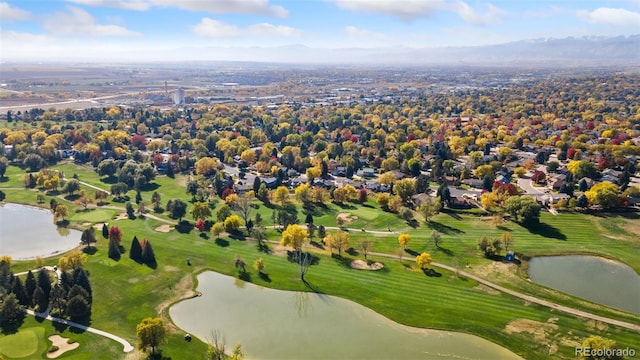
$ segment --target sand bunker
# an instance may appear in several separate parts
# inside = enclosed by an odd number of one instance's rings
[[[126,212],[124,212],[117,215],[118,216],[114,219],[116,220],[120,220],[127,219],[129,218]]]
[[[336,219],[340,219],[346,224],[350,223],[358,218],[356,216],[349,213],[341,213],[336,216]]]
[[[366,270],[379,270],[383,268],[385,266],[381,263],[377,262],[375,262],[369,265],[367,262],[357,259],[359,260],[353,260],[350,265],[353,269]]]
[[[155,228],[154,230],[158,232],[168,233],[169,232],[174,228],[170,226],[165,224],[166,225],[162,225]]]
[[[68,338],[61,337],[60,335],[51,335],[48,339],[52,342],[52,346],[56,346],[58,349],[54,351],[46,353],[48,358],[56,358],[61,355],[68,351],[78,348],[80,344],[76,342],[72,343],[68,343]]]

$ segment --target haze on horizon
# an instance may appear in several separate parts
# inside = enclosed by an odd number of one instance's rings
[[[435,50],[493,45],[531,39],[594,38],[621,36],[632,41],[630,51],[640,53],[640,32],[640,0],[584,1],[560,0],[547,1],[421,0],[163,0],[57,0],[43,1],[8,0],[0,2],[0,62],[99,62],[254,61],[299,62],[380,61],[393,62],[395,58],[417,56],[428,62],[431,48],[434,56],[446,54]]]

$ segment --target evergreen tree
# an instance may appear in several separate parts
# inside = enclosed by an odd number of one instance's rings
[[[105,239],[109,238],[108,237],[109,231],[109,229],[106,223],[104,224],[103,225],[102,230],[102,234]]]
[[[71,317],[72,320],[80,318],[84,318],[90,314],[90,306],[86,298],[85,298],[80,295],[69,298],[66,302],[66,306],[65,311],[67,315]]]
[[[27,294],[20,278],[16,276],[15,278],[14,276],[13,283],[12,292],[16,297],[19,303],[24,306],[28,306],[30,305],[29,296],[27,296]]]
[[[24,285],[27,296],[29,299],[29,304],[32,305],[34,304],[33,298],[33,294],[37,286],[37,284],[35,276],[31,270],[29,270]]]
[[[4,298],[3,302],[0,303],[0,324],[2,324],[2,328],[5,329],[9,328],[12,329],[17,329],[22,323],[24,319],[25,315],[23,308],[20,304],[15,294],[10,294]]]
[[[49,295],[52,287],[51,282],[51,278],[48,270],[44,269],[43,269],[39,271],[37,279],[38,287],[42,290],[44,295],[44,299],[43,301],[48,304],[49,302]]]
[[[32,296],[32,302],[35,310],[39,312],[43,312],[47,309],[48,303],[48,296],[44,292],[40,286],[36,286],[36,288],[33,293]]]
[[[260,177],[256,176],[254,179],[253,188],[254,193],[256,193],[257,194],[261,184],[262,183]]]
[[[73,270],[74,286],[79,286],[83,288],[88,294],[87,299],[91,305],[92,299],[92,290],[88,276],[88,272],[81,268],[77,268]]]
[[[145,264],[153,268],[157,265],[155,255],[152,247],[149,241],[145,239],[144,238],[141,245],[142,249],[142,259]]]
[[[142,249],[141,245],[136,236],[134,236],[131,245],[129,256],[131,259],[137,262],[142,262]]]
[[[67,291],[74,285],[74,281],[73,277],[70,273],[66,271],[62,271],[60,274],[60,278],[59,285],[64,287],[65,291]]]
[[[312,214],[310,212],[306,215],[305,222],[307,224],[313,224],[314,222]]]
[[[110,258],[117,261],[119,260],[121,256],[120,251],[118,244],[114,239],[110,239],[109,241],[108,254],[109,258]]]

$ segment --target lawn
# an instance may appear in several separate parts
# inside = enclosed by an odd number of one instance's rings
[[[259,285],[288,290],[316,291],[339,296],[358,302],[398,322],[409,325],[466,332],[484,337],[531,359],[548,358],[549,349],[557,349],[556,357],[573,358],[573,344],[594,333],[615,339],[620,347],[633,346],[637,340],[637,333],[612,326],[603,326],[539,306],[528,304],[514,297],[485,290],[475,282],[438,269],[435,276],[427,276],[415,267],[412,255],[405,253],[402,261],[397,258],[369,257],[385,263],[383,271],[373,272],[353,270],[347,265],[355,255],[331,256],[324,250],[316,250],[317,264],[312,266],[307,276],[311,289],[298,280],[297,269],[272,243],[266,252],[250,240],[239,240],[225,236],[214,240],[208,233],[203,238],[197,231],[160,233],[153,229],[164,223],[150,218],[139,219],[110,220],[110,226],[120,226],[124,235],[122,244],[127,250],[134,235],[149,240],[155,251],[158,267],[153,269],[130,260],[126,252],[118,262],[107,257],[107,241],[99,235],[96,253],[91,255],[85,267],[90,272],[94,294],[91,326],[112,332],[136,343],[135,327],[143,318],[161,313],[168,317],[168,306],[182,297],[192,287],[196,273],[209,269],[237,277],[234,261],[238,255],[249,265],[260,256],[264,259],[269,282],[250,270],[250,280]],[[490,224],[489,219],[478,215],[453,212],[438,214],[427,227],[421,218],[415,229],[393,214],[379,210],[372,198],[367,203],[342,206],[331,204],[313,209],[314,223],[335,227],[337,214],[346,212],[358,217],[344,226],[387,232],[387,227],[396,232],[407,231],[413,236],[408,246],[411,251],[431,253],[435,261],[461,267],[471,266],[464,271],[479,271],[493,263],[481,256],[476,244],[481,236],[498,236],[504,231],[510,232],[514,239],[513,250],[529,256],[564,253],[589,253],[598,254],[625,262],[638,271],[640,267],[640,240],[636,217],[617,215],[598,216],[581,214],[542,215],[543,230],[532,231],[507,221],[498,228]],[[637,323],[640,317],[610,309],[552,291],[523,280],[517,267],[513,274],[483,274],[492,280],[513,288],[596,313]],[[206,351],[205,344],[196,339],[186,347],[177,329],[162,348],[164,355],[175,359],[188,358]],[[376,243],[373,251],[395,254],[398,248],[397,235],[375,235],[368,232],[351,231],[351,243],[354,248],[360,238],[374,238]],[[163,203],[174,197],[190,200],[181,185],[185,178],[157,177],[154,188],[163,196]],[[111,219],[119,210],[103,209],[70,212],[69,218],[74,222],[101,222]],[[544,330],[541,339],[526,332],[508,334],[504,329],[513,319],[527,319],[539,322]],[[8,201],[35,203],[36,191],[6,190]],[[260,204],[257,210],[262,216],[265,225],[272,225],[271,215],[275,207]],[[443,250],[436,249],[429,239],[434,228],[443,235]],[[17,272],[33,267],[33,262],[15,262],[11,269]],[[305,213],[300,205],[293,203],[300,223],[304,221]],[[267,230],[268,237],[275,242],[281,236],[277,230]],[[97,352],[103,346],[113,352],[114,343],[98,343]],[[547,322],[554,322],[560,326],[544,327]],[[143,191],[143,198],[149,197],[153,191]],[[55,264],[57,258],[47,259],[47,264]],[[112,353],[115,358],[125,356]]]
[[[23,326],[17,333],[2,337],[0,337],[0,352],[9,358],[18,358],[37,357],[37,354],[42,354],[46,349],[46,341],[44,336],[45,330],[43,327],[25,327]]]

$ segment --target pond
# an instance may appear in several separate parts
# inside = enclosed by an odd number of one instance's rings
[[[545,256],[532,258],[529,262],[528,274],[531,280],[539,284],[591,301],[622,310],[640,314],[640,276],[630,267],[621,263],[593,256],[570,255],[572,256]]]
[[[308,293],[277,290],[265,288],[214,272],[205,272],[198,275],[198,288],[202,296],[183,301],[171,307],[170,314],[174,323],[187,332],[195,335],[204,341],[211,338],[212,331],[217,329],[225,338],[229,352],[236,343],[240,343],[247,358],[274,359],[522,359],[515,354],[504,348],[476,336],[461,333],[414,328],[398,324],[357,303],[337,297]]]
[[[28,206],[10,203],[0,204],[0,255],[8,255],[17,260],[33,259],[38,256],[43,257],[53,256],[59,253],[65,252],[78,246],[80,242],[81,232],[77,230],[57,227],[53,222],[53,214],[48,210]]]

